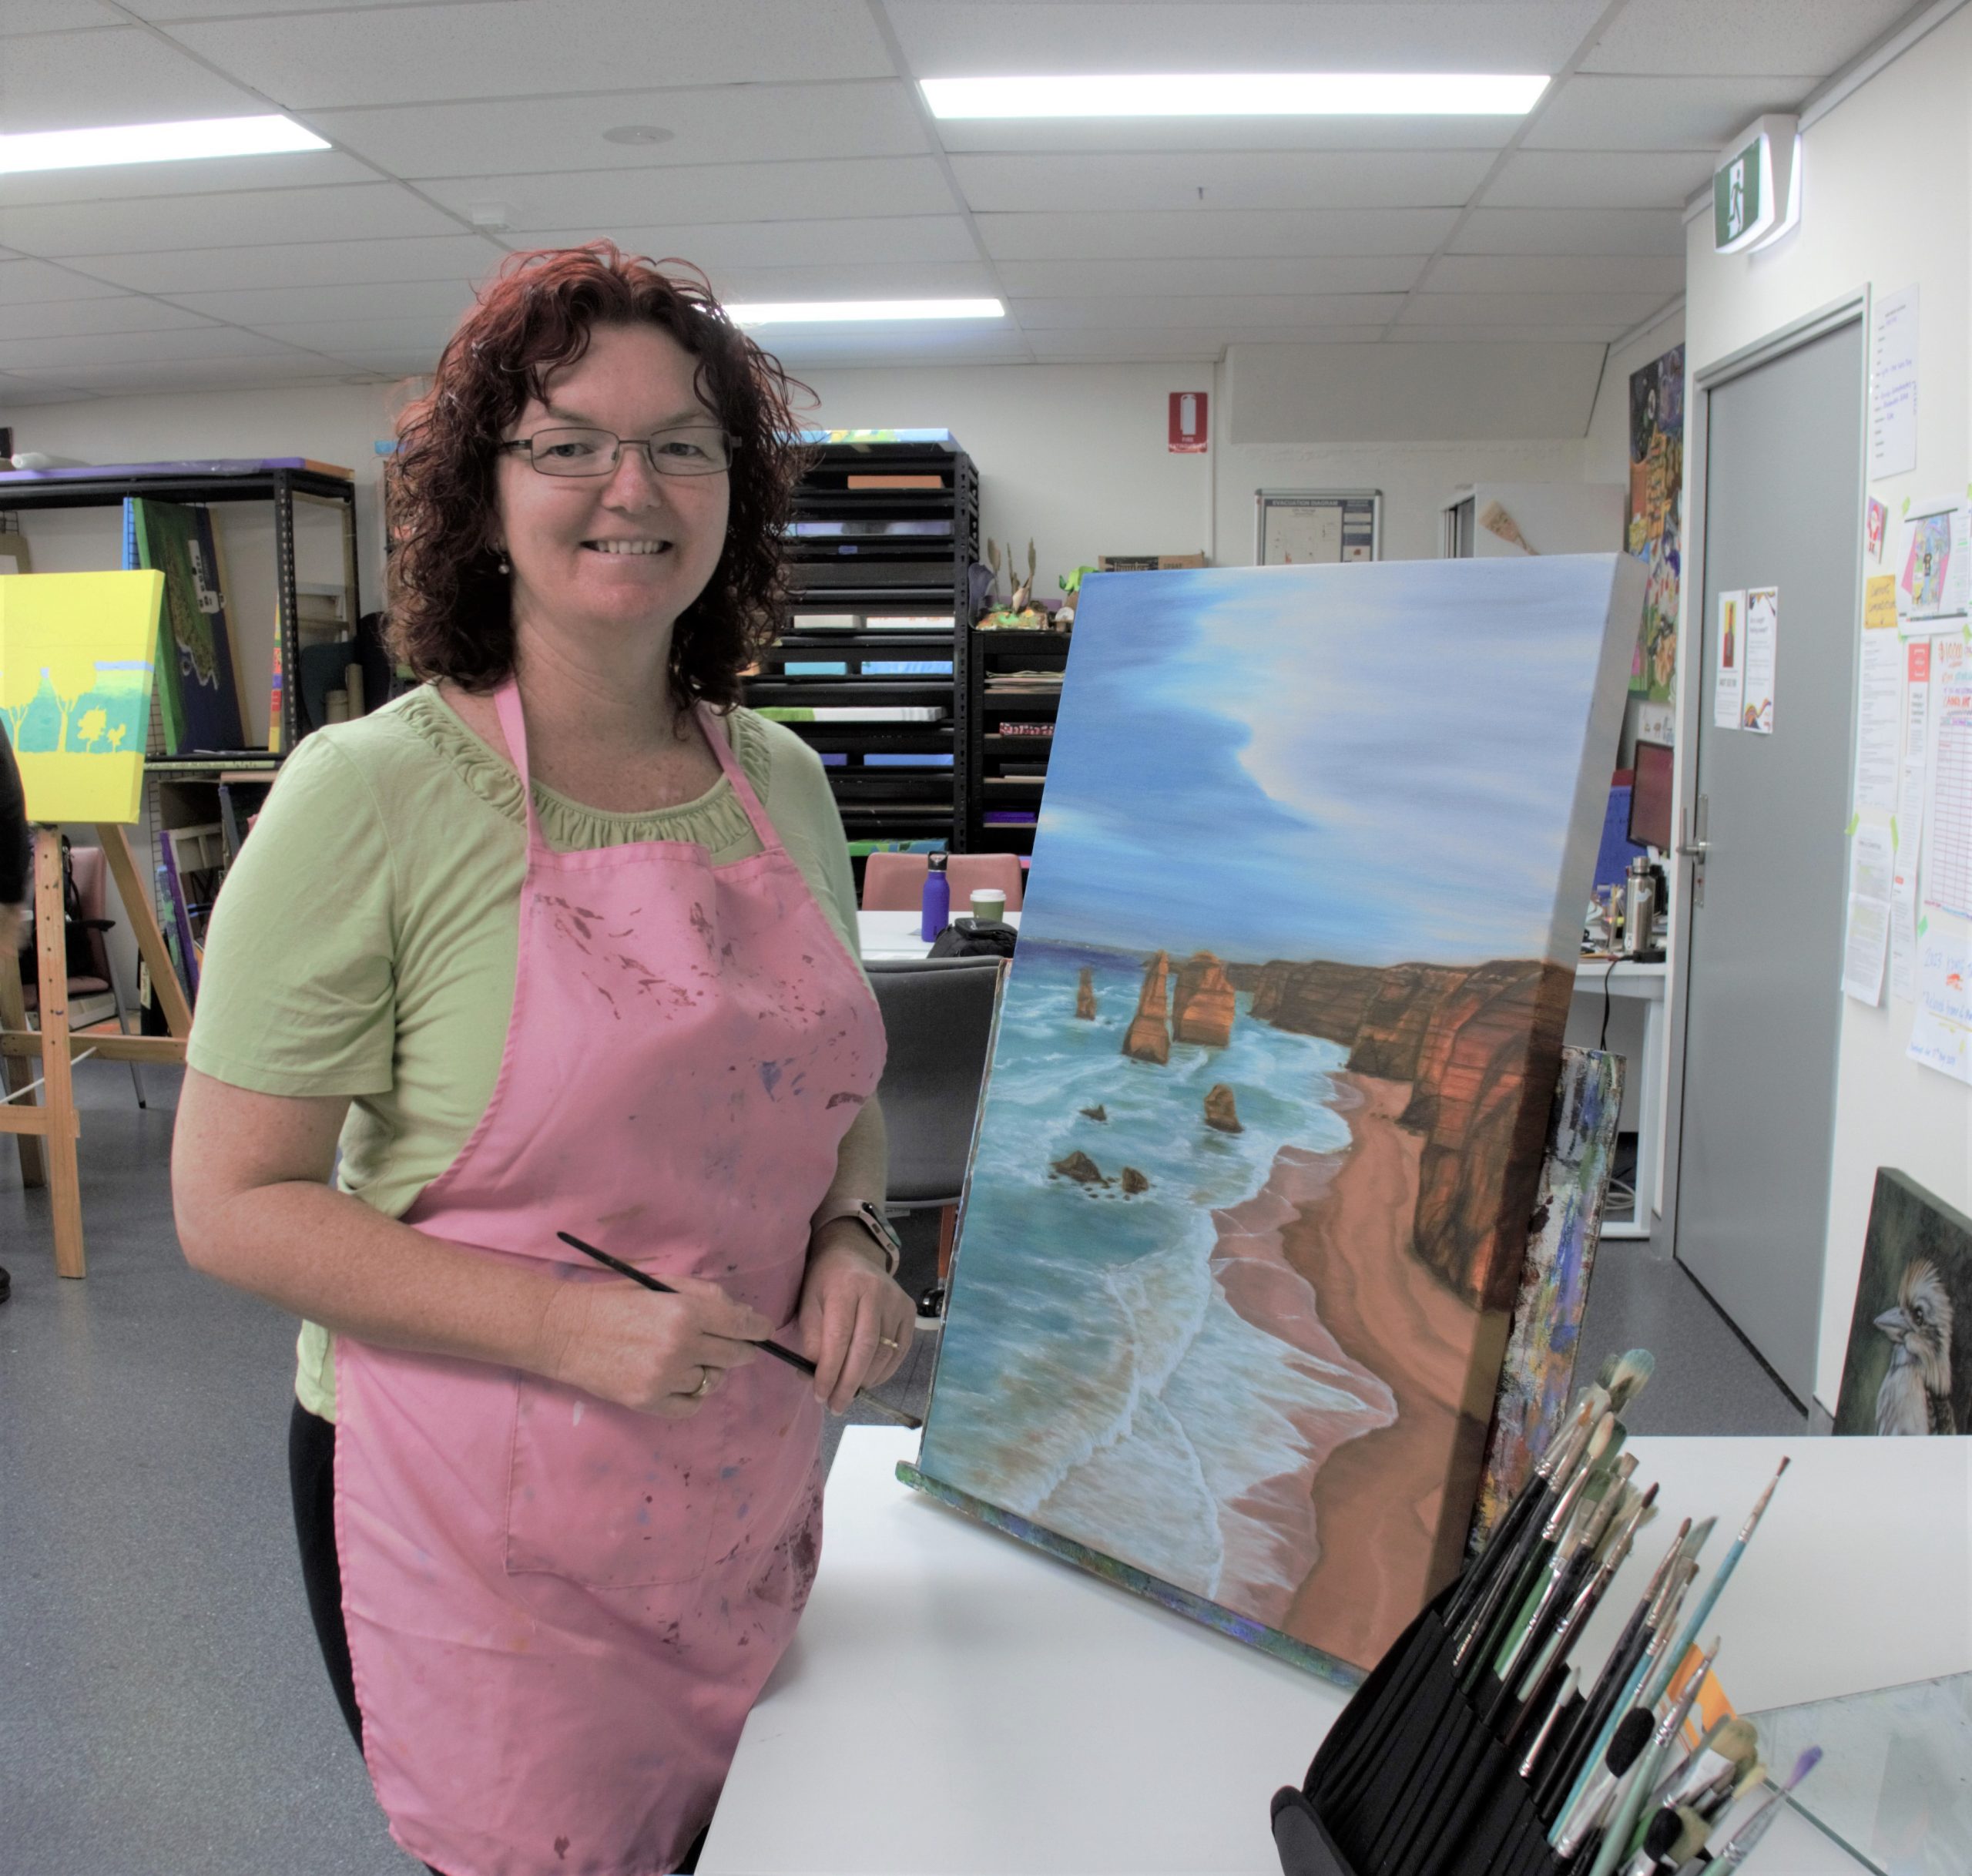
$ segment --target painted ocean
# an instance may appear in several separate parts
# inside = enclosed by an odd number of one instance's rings
[[[1165,1065],[1132,1059],[1121,1052],[1144,975],[1144,955],[1023,940],[1008,984],[968,1200],[962,1257],[922,1466],[927,1472],[1206,1597],[1278,1614],[1308,1572],[1315,1539],[1307,1482],[1326,1451],[1395,1417],[1389,1389],[1321,1337],[1315,1293],[1279,1258],[1268,1232],[1293,1212],[1265,1193],[1277,1156],[1345,1154],[1350,1129],[1330,1104],[1347,1049],[1250,1019],[1251,995],[1239,994],[1231,1040],[1224,1048],[1175,1042]],[[1246,1319],[1229,1299],[1226,1271],[1249,1253],[1270,1257],[1269,1321],[1296,1326],[1292,1342]],[[1233,1090],[1239,1133],[1205,1124],[1206,1093],[1221,1083]],[[1075,1015],[1083,970],[1095,996],[1092,1020]],[[1126,1190],[1125,1170],[1149,1170],[1146,1187]],[[1307,1509],[1283,1522],[1283,1503]]]

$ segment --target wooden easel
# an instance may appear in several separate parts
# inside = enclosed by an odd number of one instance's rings
[[[86,1273],[77,1150],[81,1126],[73,1098],[72,1061],[83,1055],[142,1062],[183,1063],[192,1015],[121,824],[95,824],[95,831],[171,1033],[165,1037],[132,1036],[117,1031],[72,1033],[68,1017],[67,968],[60,831],[56,826],[38,825],[34,831],[34,877],[39,1030],[28,1029],[17,956],[9,950],[0,956],[0,1056],[7,1093],[0,1101],[0,1133],[16,1135],[24,1185],[50,1186],[57,1274],[80,1279]],[[38,1106],[25,1099],[38,1085],[42,1096]],[[31,1069],[36,1059],[41,1065],[38,1082]]]

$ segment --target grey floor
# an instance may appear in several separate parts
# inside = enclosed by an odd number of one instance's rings
[[[89,1277],[79,1284],[53,1277],[45,1194],[22,1191],[12,1146],[0,1139],[0,1260],[12,1273],[13,1300],[0,1308],[0,1870],[39,1876],[400,1876],[418,1868],[391,1845],[314,1652],[293,1548],[284,1465],[294,1325],[283,1315],[191,1273],[176,1249],[167,1195],[173,1077],[150,1072],[151,1109],[139,1113],[122,1070],[89,1062],[78,1068]],[[1657,1351],[1659,1377],[1631,1418],[1638,1431],[1795,1432],[1803,1418],[1678,1267],[1636,1245],[1604,1247],[1584,1328],[1584,1360],[1640,1342]],[[921,1336],[914,1364],[892,1389],[901,1403],[921,1396],[930,1367],[930,1338]],[[929,1279],[929,1216],[914,1221],[907,1284]]]

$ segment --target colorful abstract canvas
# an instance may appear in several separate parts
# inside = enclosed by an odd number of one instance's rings
[[[998,1027],[918,1478],[932,1492],[1165,1601],[1310,1663],[1370,1663],[1458,1563],[1474,1507],[1508,1326],[1523,1264],[1643,579],[1633,561],[1605,556],[1155,572],[1090,579],[1078,610],[1021,935]]]
[[[18,757],[29,817],[37,822],[131,823],[139,819],[144,753],[163,579],[153,572],[0,576],[0,706]]]
[[[1972,1435],[1972,1220],[1897,1170],[1878,1169],[1833,1429],[1838,1435]]]
[[[166,750],[170,753],[237,750],[243,740],[233,661],[213,530],[209,509],[130,497],[125,501],[126,566],[159,571],[166,582],[156,681]]]
[[[1599,1052],[1565,1049],[1528,1246],[1496,1396],[1480,1492],[1467,1547],[1475,1552],[1530,1476],[1567,1416],[1581,1323],[1612,1170],[1624,1082],[1622,1058]]]
[[[1643,562],[1648,575],[1642,621],[1632,669],[1630,690],[1658,703],[1674,700],[1682,555],[1682,512],[1685,351],[1681,344],[1632,374],[1629,391],[1629,483],[1627,546]]]

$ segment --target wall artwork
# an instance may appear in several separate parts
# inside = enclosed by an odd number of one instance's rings
[[[18,760],[29,817],[36,822],[132,823],[139,817],[143,760],[163,578],[159,572],[136,572],[0,576],[0,708]]]
[[[923,1451],[907,1478],[988,1521],[1318,1671],[1371,1663],[1459,1562],[1473,1510],[1557,1081],[1561,1038],[1644,580],[1626,556],[1220,569],[1088,579],[1072,643],[1020,942],[1002,1003]]]
[[[1892,1435],[1972,1433],[1972,1221],[1899,1171],[1878,1169],[1833,1430],[1838,1435]]]
[[[1685,354],[1682,344],[1637,371],[1630,378],[1628,550],[1645,563],[1647,577],[1642,621],[1631,673],[1630,691],[1660,703],[1672,700],[1675,670],[1681,563]]]

